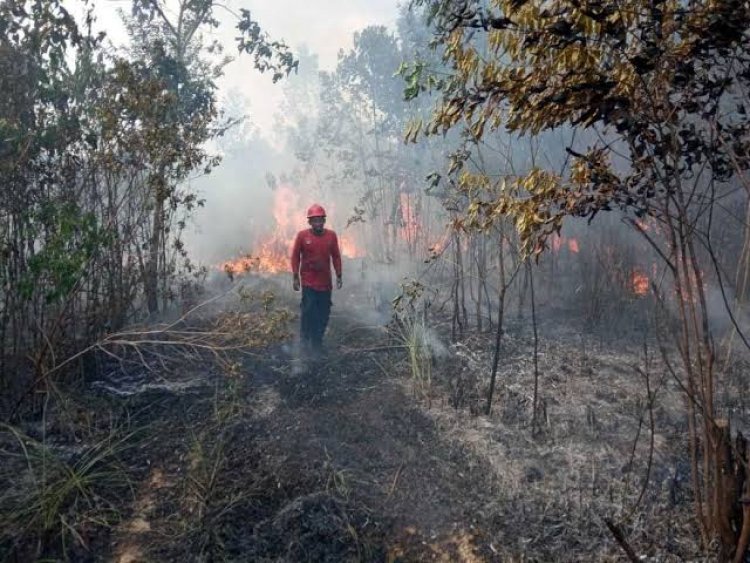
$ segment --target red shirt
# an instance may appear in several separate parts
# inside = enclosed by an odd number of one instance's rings
[[[337,276],[341,276],[342,268],[340,251],[337,237],[334,231],[325,229],[321,235],[314,234],[311,228],[298,232],[293,246],[291,260],[292,273],[301,273],[301,286],[320,291],[332,291],[331,260]]]

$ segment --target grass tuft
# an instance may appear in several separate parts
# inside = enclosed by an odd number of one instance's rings
[[[0,427],[3,443],[9,446],[0,451],[1,467],[0,480],[4,485],[4,491],[0,497],[0,545],[9,546],[11,552],[25,553],[29,546],[36,545],[37,557],[50,552],[58,552],[67,558],[71,549],[77,547],[88,549],[88,533],[99,527],[108,527],[122,519],[117,507],[124,493],[133,493],[131,482],[119,459],[120,455],[133,444],[133,433],[123,433],[116,429],[103,439],[84,449],[70,453],[34,439],[13,426],[5,424]]]
[[[411,315],[400,314],[394,325],[394,333],[398,342],[406,350],[414,392],[419,395],[429,398],[432,384],[433,352],[433,346],[424,316],[419,314]]]

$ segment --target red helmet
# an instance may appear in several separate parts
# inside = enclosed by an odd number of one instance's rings
[[[326,217],[326,211],[321,205],[317,204],[313,204],[307,211],[307,218],[318,217]]]

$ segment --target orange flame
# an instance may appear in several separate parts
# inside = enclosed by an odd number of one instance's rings
[[[221,264],[219,268],[229,274],[236,275],[245,272],[258,269],[259,265],[259,260],[255,257],[248,255],[247,256],[241,257],[233,261],[228,261]]]
[[[306,214],[306,207],[302,202],[299,194],[291,187],[287,185],[281,185],[275,190],[273,207],[271,211],[275,222],[274,231],[261,240],[255,251],[242,256],[236,259],[224,262],[218,268],[231,275],[235,275],[247,272],[274,274],[290,271],[290,259],[291,251],[297,231],[303,226]],[[358,246],[352,235],[341,235],[339,240],[342,256],[349,258],[359,258],[366,254],[364,250]]]
[[[641,296],[646,295],[649,290],[649,277],[645,274],[639,271],[634,271],[632,275],[631,282],[632,289],[635,294]]]
[[[580,247],[578,241],[574,238],[566,239],[566,238],[556,234],[554,234],[551,239],[551,247],[554,253],[558,253],[563,247],[567,248],[569,252],[576,254],[580,252]]]
[[[451,235],[450,230],[442,235],[442,237],[433,244],[429,246],[427,250],[430,254],[437,255],[443,252],[447,246],[450,240]]]
[[[420,228],[420,224],[416,214],[412,200],[409,193],[404,192],[400,192],[399,197],[401,213],[402,213],[401,238],[408,242],[412,241],[416,239]]]
[[[342,256],[352,259],[364,257],[366,255],[365,251],[356,244],[352,237],[345,234],[339,237],[339,245]]]
[[[292,241],[286,243],[278,240],[270,240],[262,244],[258,254],[248,254],[237,259],[225,262],[221,264],[220,269],[230,274],[238,274],[251,271],[261,273],[276,274],[290,270],[289,256],[291,252],[291,247]]]

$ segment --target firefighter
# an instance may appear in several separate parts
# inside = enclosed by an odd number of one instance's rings
[[[335,232],[325,228],[326,212],[322,206],[315,204],[307,210],[307,217],[310,228],[299,232],[296,236],[292,251],[291,264],[293,275],[293,290],[298,291],[302,288],[300,337],[304,352],[310,351],[317,356],[322,350],[322,341],[330,315],[332,286],[331,263],[335,271],[337,290],[342,288],[342,264],[338,240]]]

